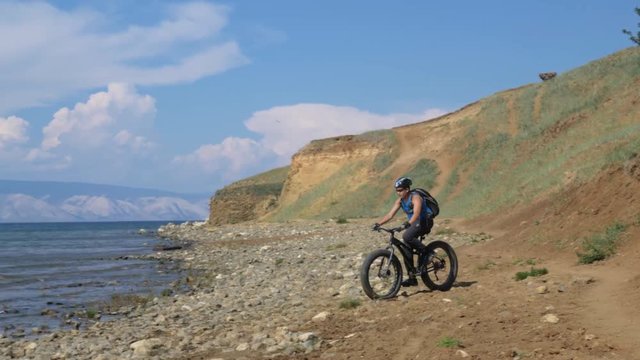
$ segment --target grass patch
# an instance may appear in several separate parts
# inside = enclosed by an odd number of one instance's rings
[[[448,227],[442,229],[438,229],[435,233],[435,235],[451,235],[456,233],[457,232],[453,229]]]
[[[386,213],[393,203],[396,197],[395,193],[384,191],[388,190],[394,179],[390,174],[376,175],[377,181],[369,181],[351,189],[345,193],[336,193],[339,198],[339,203],[319,211],[316,216],[319,218],[330,218],[338,214],[352,218],[378,217],[382,213]],[[364,168],[364,162],[360,168],[355,168],[349,173],[344,174],[345,176],[337,181],[332,178],[326,180],[335,183],[331,186],[340,186],[356,173]],[[334,196],[330,190],[325,196]],[[389,192],[388,196],[382,196],[385,192]],[[350,167],[350,164],[345,167]]]
[[[597,261],[601,261],[615,254],[617,245],[616,244],[619,239],[621,234],[626,230],[627,226],[620,223],[615,223],[607,228],[604,233],[594,235],[588,238],[584,239],[582,246],[584,251],[577,253],[579,264],[589,264]]]
[[[352,309],[356,308],[361,305],[361,301],[359,299],[349,298],[341,301],[339,305],[339,308],[344,309]]]
[[[327,251],[331,251],[339,249],[346,248],[347,246],[347,244],[345,243],[335,243],[337,244],[332,244],[327,246],[326,249]]]
[[[276,259],[275,260],[275,265],[278,266],[282,265],[284,261],[284,258],[278,258]]]
[[[460,347],[463,343],[458,339],[451,337],[447,336],[445,337],[440,339],[437,344],[438,347],[447,348],[453,348]]]
[[[437,177],[440,173],[440,170],[435,160],[429,159],[425,158],[418,160],[414,167],[405,175],[413,180],[413,187],[424,188],[428,190],[434,187],[436,182],[435,181]]]
[[[348,220],[344,217],[341,216],[337,218],[335,222],[338,224],[344,224],[348,223]]]
[[[98,311],[95,309],[94,309],[91,308],[86,310],[86,317],[89,319],[94,319],[98,315]]]
[[[375,157],[372,166],[372,171],[376,173],[381,173],[390,166],[394,162],[398,155],[394,153],[389,153],[385,152],[380,154]]]
[[[526,259],[517,259],[512,263],[517,266],[520,265],[528,265],[533,266],[537,264],[537,259],[533,258],[530,258]]]
[[[519,281],[523,280],[529,277],[536,277],[548,274],[548,270],[545,268],[535,268],[531,267],[530,271],[521,272],[517,272],[515,276],[515,280]]]
[[[129,307],[133,307],[142,306],[150,302],[153,296],[150,294],[146,295],[127,293],[125,294],[113,294],[108,302],[104,303],[102,307],[105,311],[116,311],[122,308]]]

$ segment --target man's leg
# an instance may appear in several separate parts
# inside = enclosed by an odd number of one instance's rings
[[[421,222],[416,222],[403,233],[403,239],[406,244],[413,249],[418,250],[419,254],[425,253],[426,246],[419,241],[418,237],[428,232],[427,223],[423,221]],[[413,286],[417,285],[416,272],[415,267],[412,259],[411,264],[404,263],[407,267],[407,271],[409,272],[409,278],[402,283],[403,286]]]
[[[425,221],[420,221],[415,223],[410,227],[403,233],[403,238],[404,242],[412,248],[416,249],[420,253],[424,253],[427,247],[418,239],[420,235],[428,234],[433,224],[433,222],[430,218]]]

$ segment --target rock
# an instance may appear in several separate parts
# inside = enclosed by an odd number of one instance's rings
[[[545,322],[555,324],[559,322],[559,318],[554,314],[547,314],[542,317],[542,321]]]
[[[589,276],[574,276],[571,281],[572,284],[577,285],[586,285],[595,282],[595,280],[593,277]]]
[[[57,311],[56,311],[52,309],[46,308],[42,310],[41,313],[42,316],[53,316],[57,315]]]
[[[312,332],[306,332],[308,333],[303,333],[299,335],[298,336],[298,340],[301,342],[305,342],[310,340],[317,339],[317,336]]]
[[[326,321],[330,314],[330,313],[326,311],[322,311],[324,312],[319,313],[312,318],[312,321],[321,322]]]
[[[129,346],[133,351],[133,356],[146,357],[152,356],[154,351],[162,345],[162,340],[158,338],[149,338],[151,339],[146,339],[134,342]]]
[[[238,345],[235,349],[236,351],[240,352],[248,350],[250,347],[250,345],[249,344],[245,342]]]
[[[38,344],[34,342],[30,342],[24,347],[26,354],[29,354],[33,352],[38,346]]]
[[[555,72],[546,72],[542,73],[539,73],[539,76],[541,80],[546,81],[554,78],[558,74]]]
[[[463,350],[458,349],[456,352],[456,355],[462,357],[462,358],[466,358],[469,357],[469,354]]]
[[[178,245],[156,245],[158,246],[154,246],[153,249],[155,251],[170,251],[183,249],[183,247]]]
[[[547,286],[543,285],[536,288],[536,293],[540,294],[544,294],[548,293],[548,289]]]

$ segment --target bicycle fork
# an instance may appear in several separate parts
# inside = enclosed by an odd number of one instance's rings
[[[388,246],[387,248],[390,252],[389,259],[388,257],[386,265],[383,266],[382,265],[380,271],[381,269],[382,273],[386,275],[389,274],[389,269],[391,265],[394,254],[395,248],[392,246]]]

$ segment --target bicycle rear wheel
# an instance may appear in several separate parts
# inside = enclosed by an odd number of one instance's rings
[[[458,265],[457,257],[452,247],[447,243],[443,241],[433,241],[427,245],[427,250],[430,257],[426,264],[421,265],[421,277],[425,285],[431,290],[446,291],[452,287],[457,277]]]
[[[361,284],[364,291],[369,298],[374,299],[386,299],[394,297],[399,292],[402,275],[402,269],[398,258],[386,249],[378,249],[367,256],[362,266],[360,274]]]

